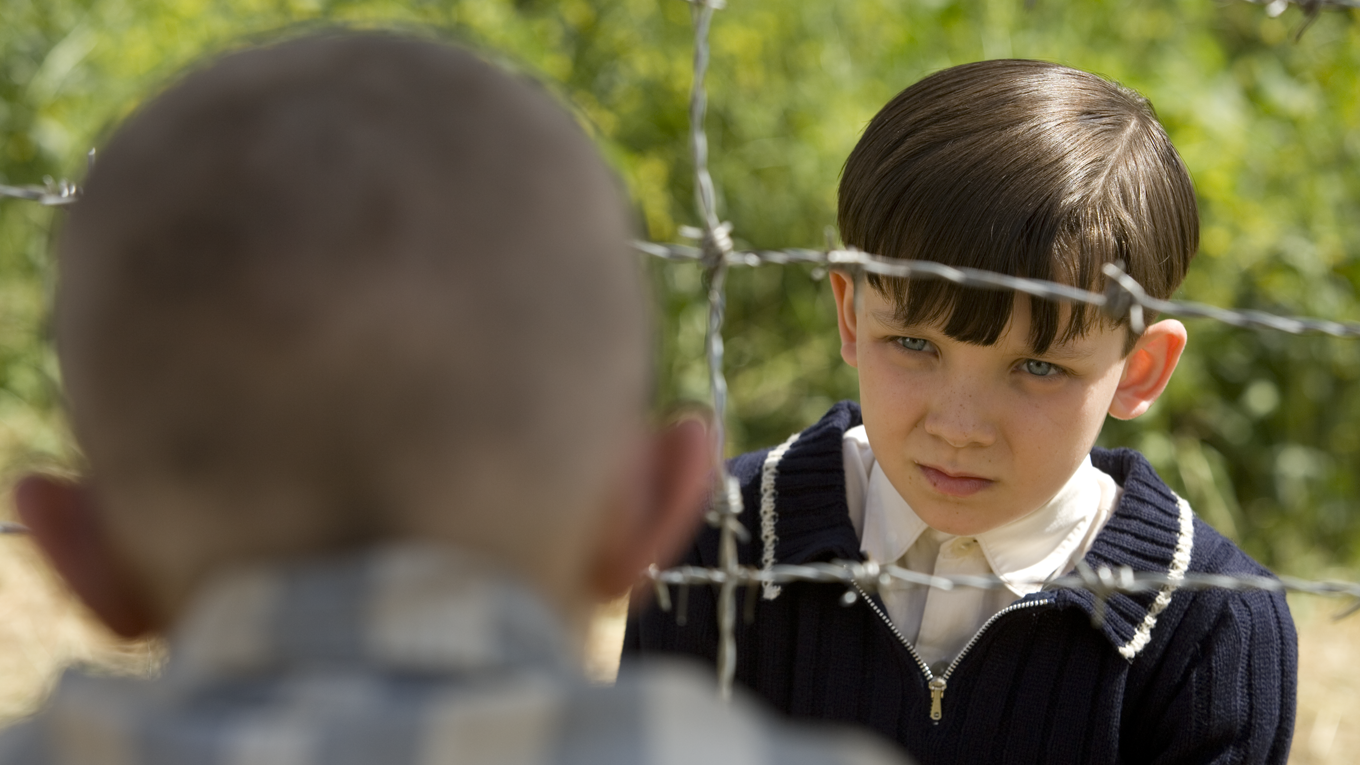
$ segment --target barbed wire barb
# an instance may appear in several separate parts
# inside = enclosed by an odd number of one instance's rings
[[[73,204],[79,197],[80,191],[78,187],[66,180],[56,181],[49,179],[45,186],[16,186],[0,184],[0,198],[12,198],[37,202],[45,206],[63,206]]]

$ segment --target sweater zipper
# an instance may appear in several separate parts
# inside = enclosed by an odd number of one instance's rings
[[[911,643],[903,635],[891,619],[868,595],[856,582],[852,584],[863,600],[878,616],[911,655],[924,675],[931,694],[930,719],[937,724],[942,718],[942,705],[949,678],[962,660],[976,644],[987,629],[1001,617],[1011,612],[1047,604],[1044,600],[1023,601],[1015,603],[997,612],[983,624],[941,675],[935,676]]]

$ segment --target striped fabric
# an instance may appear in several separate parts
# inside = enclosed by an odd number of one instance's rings
[[[171,641],[171,659],[161,677],[145,680],[67,673],[44,712],[0,736],[0,763],[110,765],[250,765],[382,763],[630,764],[813,763],[879,764],[898,761],[876,741],[847,733],[812,733],[775,721],[744,698],[728,706],[717,701],[709,675],[689,666],[663,664],[624,674],[614,688],[589,685],[578,672],[562,628],[530,591],[469,556],[429,547],[402,546],[275,569],[241,570],[220,578],[203,592]]]

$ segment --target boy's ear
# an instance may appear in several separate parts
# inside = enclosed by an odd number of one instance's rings
[[[1165,389],[1185,347],[1188,338],[1186,329],[1180,321],[1168,319],[1157,322],[1147,328],[1125,360],[1124,370],[1108,412],[1116,418],[1127,420],[1143,414]]]
[[[651,437],[639,469],[628,474],[634,485],[619,493],[618,506],[609,508],[590,569],[590,585],[596,600],[605,601],[620,597],[641,580],[649,565],[667,566],[679,557],[685,546],[692,541],[709,496],[714,456],[707,425],[699,419],[684,419]]]
[[[855,288],[855,280],[850,274],[832,270],[829,275],[837,310],[838,328],[842,342],[841,355],[850,366],[857,367],[857,318],[854,292]]]
[[[157,631],[160,626],[152,614],[146,594],[117,559],[97,515],[89,487],[47,475],[36,474],[23,477],[14,487],[14,499],[19,518],[29,528],[32,538],[76,596],[85,603],[102,622],[118,635],[129,638],[137,637]]]

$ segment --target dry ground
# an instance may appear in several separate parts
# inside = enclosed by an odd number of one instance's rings
[[[159,647],[147,642],[129,644],[116,640],[87,616],[83,608],[66,595],[29,541],[22,537],[0,535],[0,724],[26,714],[38,705],[63,668],[72,664],[88,664],[109,672],[140,674],[152,672],[159,663]]]
[[[64,666],[79,663],[91,665],[102,671],[122,673],[152,673],[158,665],[162,651],[156,644],[119,644],[90,622],[78,605],[74,605],[57,584],[28,541],[22,537],[0,536],[0,724],[22,717],[37,708]],[[1295,765],[1329,765],[1355,762],[1360,751],[1360,616],[1336,623],[1329,617],[1338,607],[1337,602],[1318,599],[1291,600],[1300,630],[1300,706],[1291,762]],[[618,648],[622,641],[623,603],[602,608],[586,653],[587,672],[601,682],[611,681],[616,670]]]

